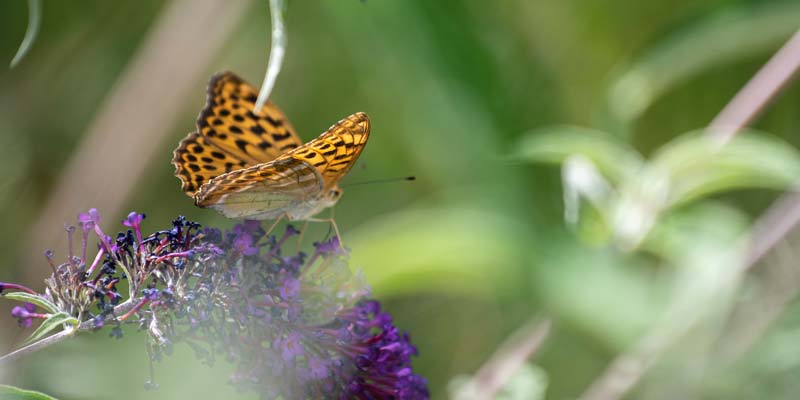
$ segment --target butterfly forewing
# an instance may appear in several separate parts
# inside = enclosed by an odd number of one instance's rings
[[[197,132],[188,135],[180,144],[173,157],[177,176],[182,180],[184,191],[191,197],[201,184],[222,173],[271,161],[289,150],[299,147],[302,142],[285,116],[274,104],[268,102],[256,113],[252,112],[257,95],[255,89],[233,73],[225,72],[213,75],[208,86],[207,101],[197,120]],[[186,148],[197,158],[210,160],[194,167],[188,163],[197,162],[186,159]],[[200,153],[191,152],[195,148],[203,149]]]
[[[229,154],[218,149],[197,133],[193,132],[180,142],[179,147],[174,151],[173,162],[176,168],[175,174],[182,181],[182,190],[190,196],[194,195],[201,185],[219,175],[238,169],[246,168],[247,164],[243,161],[235,158]]]

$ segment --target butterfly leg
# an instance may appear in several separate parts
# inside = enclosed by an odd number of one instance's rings
[[[305,221],[312,222],[322,222],[330,224],[330,225],[333,229],[339,242],[340,247],[344,250],[344,244],[337,225],[334,219],[332,218],[323,219],[319,218],[309,218]]]
[[[296,247],[299,252],[300,249],[305,232],[308,227],[309,221],[307,220],[305,221],[304,221],[296,242]]]
[[[288,221],[288,215],[284,214],[280,215],[282,216],[279,216],[266,232],[264,236],[264,237],[268,239],[271,233],[284,218],[287,218]]]

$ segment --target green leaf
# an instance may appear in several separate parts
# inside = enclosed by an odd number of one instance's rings
[[[541,368],[526,362],[512,376],[505,386],[501,390],[497,395],[497,400],[544,400],[548,384],[548,378],[546,372]]]
[[[535,256],[537,261],[531,265],[531,282],[536,289],[536,293],[545,303],[549,313],[571,325],[577,327],[595,337],[597,341],[615,350],[625,348],[648,328],[663,309],[666,299],[664,282],[654,279],[647,268],[647,259],[619,252],[612,247],[600,248],[590,248],[572,239],[566,234],[555,234],[543,239]]]
[[[749,225],[750,221],[745,213],[734,208],[713,200],[699,202],[690,204],[666,214],[655,227],[643,246],[643,248],[669,261],[674,265],[685,265],[698,254],[720,254],[724,251],[730,251],[738,240],[743,237]]]
[[[512,375],[505,384],[493,397],[500,400],[544,400],[548,384],[548,377],[545,371],[541,368],[535,365],[529,363],[525,363],[518,368]],[[449,397],[467,400],[477,399],[486,397],[482,388],[475,387],[481,383],[468,375],[458,375],[451,379],[447,386]]]
[[[25,342],[25,344],[29,344],[42,338],[50,332],[61,327],[65,324],[71,325],[73,327],[77,327],[81,322],[77,319],[65,312],[59,312],[49,316],[31,335]]]
[[[682,204],[706,196],[727,190],[747,188],[762,188],[784,190],[795,184],[800,178],[800,153],[790,145],[776,138],[763,134],[756,134],[751,131],[739,134],[724,146],[709,136],[696,133],[682,136],[662,147],[653,158],[649,166],[667,174],[670,180],[669,198],[667,204],[671,206]]]
[[[531,244],[520,244],[529,237],[525,225],[478,209],[462,208],[414,210],[397,213],[373,220],[350,232],[345,243],[351,250],[351,267],[362,271],[377,296],[389,296],[424,292],[447,293],[472,297],[482,297],[512,294],[522,280],[521,274],[522,262],[515,256],[520,256],[518,249]]]
[[[567,126],[556,126],[534,130],[524,135],[512,157],[516,159],[538,162],[561,164],[564,160],[573,155],[581,155],[592,161],[601,173],[616,182],[632,178],[641,169],[643,162],[639,153],[618,138],[604,132],[581,127]]]
[[[24,292],[12,292],[3,294],[3,297],[13,300],[31,303],[40,307],[44,309],[49,313],[58,313],[59,311],[58,307],[47,299],[41,296],[36,295]]]
[[[57,400],[53,397],[39,392],[34,391],[26,390],[11,386],[7,385],[0,385],[0,400]]]
[[[707,18],[679,32],[651,49],[637,62],[621,74],[611,86],[608,97],[609,106],[614,117],[626,124],[632,122],[645,112],[658,98],[677,85],[715,66],[749,58],[754,55],[767,54],[773,51],[797,30],[797,22],[800,18],[800,1],[780,2],[757,2],[738,7],[727,7]]]

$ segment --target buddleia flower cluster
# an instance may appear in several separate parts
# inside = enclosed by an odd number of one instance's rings
[[[122,223],[129,228],[113,237],[106,235],[100,226],[100,214],[94,209],[78,216],[78,227],[68,227],[69,248],[66,261],[56,264],[53,252],[46,253],[53,271],[42,294],[20,285],[0,282],[0,289],[6,297],[25,302],[11,311],[22,327],[31,327],[34,320],[43,320],[33,335],[34,341],[60,328],[78,331],[106,330],[114,337],[123,337],[122,324],[133,324],[146,334],[146,347],[152,361],[160,361],[177,342],[190,346],[202,361],[210,364],[221,358],[236,366],[230,382],[241,388],[255,391],[265,399],[339,398],[344,399],[428,399],[426,380],[412,372],[411,357],[418,353],[406,333],[400,332],[377,301],[369,299],[369,291],[362,277],[349,271],[347,253],[336,238],[315,244],[312,254],[285,251],[295,246],[298,233],[290,224],[281,235],[267,235],[257,221],[246,221],[228,230],[208,229],[179,216],[170,228],[144,236],[141,227],[145,215],[132,212]],[[92,241],[99,242],[93,257],[88,256]]]

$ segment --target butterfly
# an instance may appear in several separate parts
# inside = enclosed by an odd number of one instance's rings
[[[342,119],[316,138],[304,144],[290,123],[278,107],[268,101],[259,111],[253,111],[257,96],[256,89],[231,72],[223,72],[214,75],[210,80],[207,92],[207,102],[197,120],[197,131],[188,134],[179,144],[173,155],[175,174],[181,181],[183,190],[199,207],[216,209],[228,218],[267,219],[278,221],[283,218],[293,221],[303,220],[310,221],[319,212],[336,204],[343,192],[337,184],[357,160],[367,141],[370,131],[370,121],[365,113],[359,112]]]

